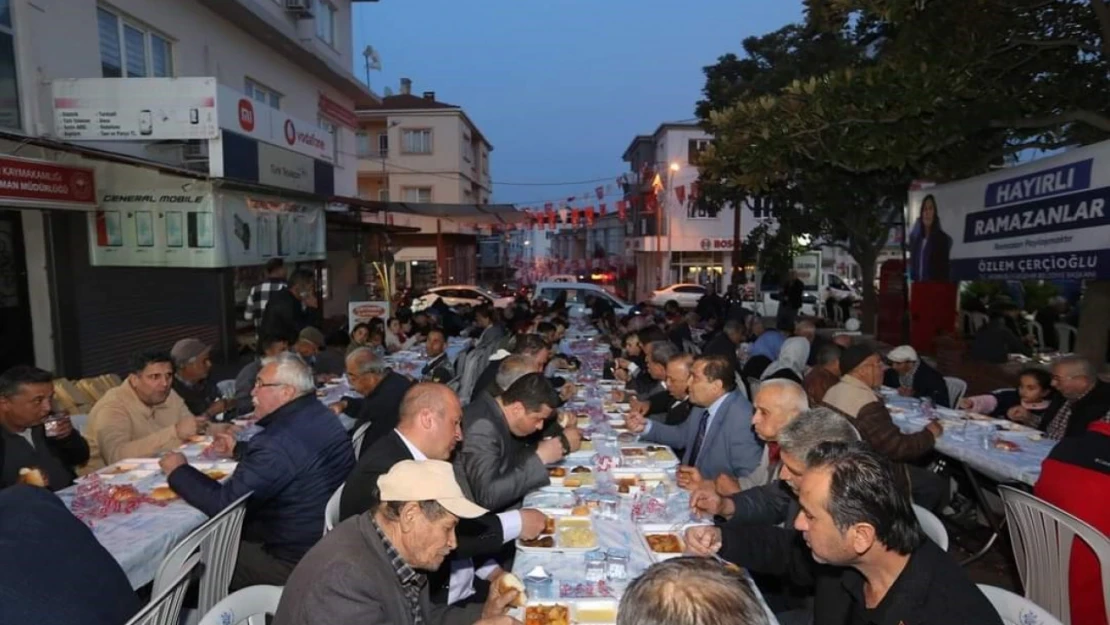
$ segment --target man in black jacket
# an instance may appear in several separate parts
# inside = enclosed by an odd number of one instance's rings
[[[404,395],[413,384],[411,380],[387,367],[384,361],[369,348],[357,348],[346,357],[347,377],[352,389],[363,395],[364,399],[347,399],[340,402],[337,407],[342,413],[357,415],[355,429],[368,421],[372,424],[364,437],[360,453],[364,452],[379,439],[397,426],[400,407]]]
[[[1052,406],[1042,422],[1049,438],[1056,440],[1069,436],[1077,436],[1085,432],[1091,423],[1097,421],[1110,421],[1110,384],[1102,381],[1098,378],[1096,369],[1090,361],[1080,356],[1068,356],[1057,360],[1053,364],[1052,385],[1063,395],[1064,401]]]
[[[317,326],[318,306],[315,291],[315,278],[312,272],[304,269],[295,271],[290,279],[288,288],[272,292],[266,305],[257,335],[284,339],[291,346],[297,342],[301,330],[309,326]]]
[[[702,355],[720,355],[725,357],[733,367],[734,371],[741,371],[737,355],[737,348],[744,340],[744,327],[741,321],[730,319],[724,323],[722,332],[718,333],[705,347],[702,351]]]
[[[908,345],[902,345],[890,351],[887,358],[891,363],[891,368],[884,373],[883,385],[898,389],[899,395],[932,400],[935,406],[948,408],[952,407],[946,381],[938,371],[920,359],[915,349]]]
[[[445,385],[433,383],[420,383],[407,390],[401,405],[398,426],[383,436],[362,455],[358,465],[345,484],[340,505],[340,519],[346,519],[372,509],[378,502],[377,479],[401,460],[449,460],[462,435],[461,428],[462,408],[457,396]],[[505,544],[518,538],[533,539],[544,530],[545,516],[537,510],[526,509],[486,515],[473,519],[461,519],[456,529],[458,545],[452,555],[456,562],[448,562],[431,580],[433,602],[438,598],[452,604],[469,598],[474,593],[476,577],[486,579],[497,572],[496,565],[485,561],[477,571],[471,559],[486,558],[497,555]],[[471,499],[471,489],[461,468],[456,466],[456,477],[464,493]],[[479,591],[479,599],[484,599],[484,593]],[[453,578],[455,583],[447,584]]]
[[[711,527],[693,527],[686,532],[688,550],[698,554],[716,553],[755,572],[784,576],[794,582],[814,586],[813,625],[940,623],[955,625],[1002,625],[997,611],[952,558],[923,535],[906,492],[898,488],[892,463],[862,444],[822,443],[810,453],[798,489],[801,513],[794,519],[795,535],[769,531],[777,528],[746,528],[744,534],[758,535],[761,540],[736,540],[737,534]]]
[[[53,376],[48,371],[26,366],[16,366],[0,374],[0,489],[20,482],[20,472],[25,469],[29,473],[23,480],[33,484],[40,477],[44,484],[36,484],[56,491],[70,486],[76,476],[75,468],[89,461],[90,451],[87,442],[74,428],[67,417],[51,420],[48,428],[44,421],[50,416],[53,396]]]
[[[649,355],[647,362],[648,375],[657,383],[648,395],[641,394],[631,400],[632,410],[638,414],[660,421],[664,420],[670,408],[676,402],[663,384],[667,377],[667,364],[671,358],[682,352],[669,341],[657,341],[648,345],[646,351]]]

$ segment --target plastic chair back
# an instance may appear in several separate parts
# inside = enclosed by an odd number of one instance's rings
[[[914,512],[921,527],[926,536],[936,544],[944,551],[948,551],[949,543],[949,537],[947,531],[942,522],[937,516],[927,509],[913,503]]]
[[[187,536],[168,554],[161,564],[154,580],[152,593],[156,594],[165,589],[189,560],[198,555],[205,568],[200,577],[197,610],[200,615],[208,612],[217,602],[226,597],[237,559],[240,539],[247,501],[252,493],[248,493],[217,514]]]
[[[162,589],[153,593],[152,600],[125,624],[127,625],[178,625],[183,602],[193,572],[199,565],[199,555],[194,555],[185,560],[172,578],[164,582]]]
[[[1004,625],[1063,625],[1059,620],[1035,603],[1019,595],[1003,589],[983,584],[977,586],[996,610]]]
[[[1055,330],[1057,334],[1059,350],[1064,353],[1071,353],[1074,349],[1078,331],[1076,327],[1065,323],[1055,323]]]
[[[222,397],[234,396],[236,389],[236,380],[232,379],[227,380],[223,380],[217,383],[216,387]]]
[[[329,533],[340,520],[340,501],[345,484],[342,484],[329,499],[326,505],[325,512],[325,525],[324,534]]]
[[[1071,623],[1069,592],[1069,575],[1072,546],[1077,537],[1093,550],[1099,562],[1104,597],[1110,597],[1110,539],[1093,527],[1061,509],[1033,495],[1009,486],[999,486],[999,492],[1005,507],[1006,518],[1011,528],[1011,541],[1019,574],[1025,590],[1025,596],[1048,611],[1063,623]],[[1110,601],[1106,601],[1106,618],[1110,622]]]
[[[352,435],[352,441],[356,463],[359,458],[363,441],[368,430],[372,424],[371,420],[357,427]]]
[[[953,409],[958,408],[960,402],[967,390],[968,386],[967,382],[959,378],[947,376],[944,376],[948,392],[950,405]]]
[[[233,593],[218,603],[200,620],[199,625],[239,625],[245,623],[249,625],[264,625],[267,615],[274,615],[278,608],[284,587],[265,585],[258,585],[245,588]]]
[[[1044,330],[1042,325],[1036,321],[1029,321],[1028,324],[1036,341],[1038,347],[1042,348],[1045,346],[1044,337]]]

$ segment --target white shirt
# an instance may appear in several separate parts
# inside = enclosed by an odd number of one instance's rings
[[[725,393],[711,404],[707,409],[709,415],[706,424],[706,432],[708,432],[714,418],[724,401],[729,395],[731,393]],[[645,434],[649,433],[652,427],[654,422],[648,420],[642,433]],[[680,402],[677,401],[671,407]]]
[[[449,605],[455,604],[475,594],[473,584],[475,576],[485,580],[499,565],[492,559],[476,570],[472,558],[461,558],[451,561],[452,572],[450,576],[449,589]],[[504,543],[508,543],[519,537],[522,529],[522,516],[518,509],[497,514],[502,526]],[[423,461],[429,458],[399,431],[395,431],[416,461]]]

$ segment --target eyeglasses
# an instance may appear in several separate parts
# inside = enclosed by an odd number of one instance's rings
[[[283,383],[264,383],[258,380],[257,379],[254,388],[259,388],[274,387],[287,386]]]

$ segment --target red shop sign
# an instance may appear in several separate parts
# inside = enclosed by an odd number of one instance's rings
[[[0,157],[0,202],[45,206],[62,203],[77,204],[87,207],[93,207],[96,203],[94,171],[92,169],[59,165],[51,162],[7,157]]]
[[[320,93],[318,100],[318,112],[322,115],[351,128],[359,128],[359,120],[354,111]]]

